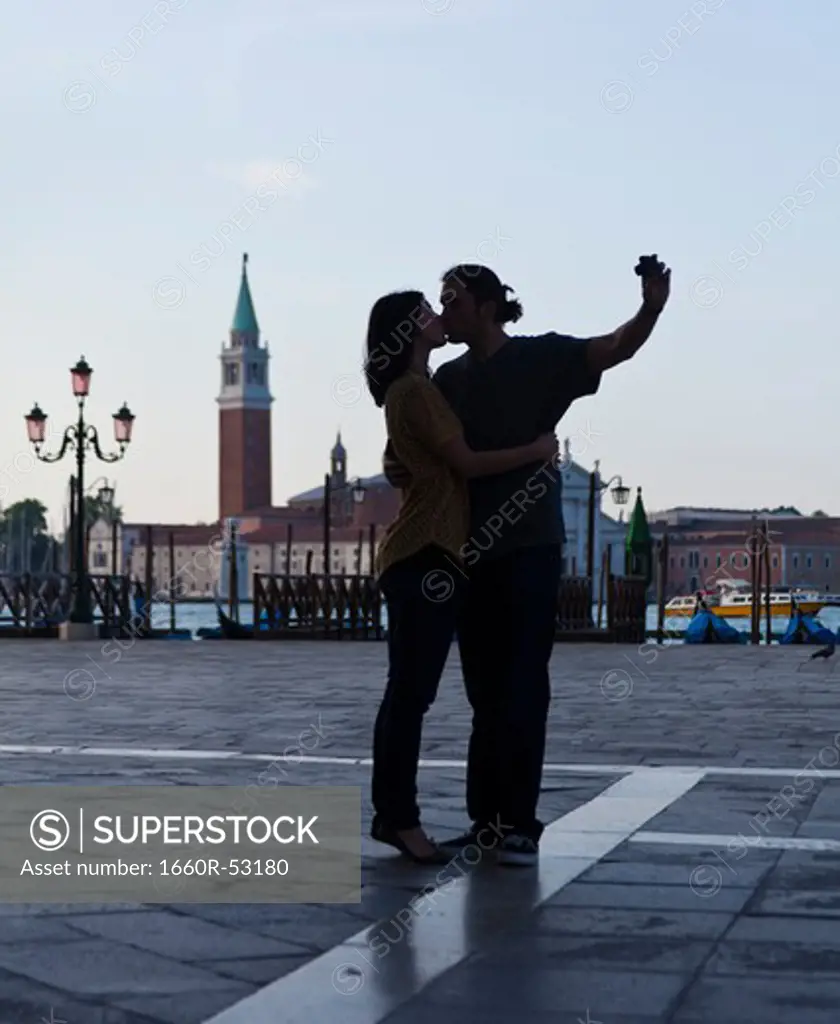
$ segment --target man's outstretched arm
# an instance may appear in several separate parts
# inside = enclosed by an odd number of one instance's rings
[[[642,305],[634,317],[610,334],[587,340],[587,363],[592,373],[600,373],[632,358],[650,337],[669,296],[671,271],[659,261],[656,272],[642,278]]]

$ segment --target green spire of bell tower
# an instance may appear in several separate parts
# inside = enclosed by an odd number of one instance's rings
[[[651,543],[651,534],[646,514],[642,500],[642,490],[640,486],[637,491],[637,498],[630,521],[626,538],[626,544],[628,551],[645,550]]]
[[[642,490],[639,486],[637,493],[637,499],[633,510],[626,537],[626,559],[628,574],[645,577],[649,586],[652,580],[653,568],[652,561],[653,547],[650,529],[642,499]]]
[[[255,313],[248,280],[247,271],[248,254],[244,253],[243,257],[241,281],[238,298],[231,330],[242,334],[259,335],[259,328]]]

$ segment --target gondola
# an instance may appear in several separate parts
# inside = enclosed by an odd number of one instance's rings
[[[748,638],[746,634],[737,630],[722,618],[716,616],[706,603],[700,592],[696,596],[696,601],[694,614],[685,631],[684,640],[685,644],[730,643],[746,643]]]
[[[780,641],[781,644],[817,644],[834,648],[838,640],[834,633],[826,627],[812,614],[805,612],[792,600],[793,611],[786,631]]]
[[[222,611],[221,607],[217,605],[217,613],[221,634],[224,639],[233,639],[237,640],[248,639],[252,639],[254,635],[253,627],[243,625],[237,622],[232,619]]]

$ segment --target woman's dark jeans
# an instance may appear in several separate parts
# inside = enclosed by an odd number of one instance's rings
[[[450,556],[437,546],[427,546],[416,554],[389,567],[382,575],[380,585],[387,603],[389,668],[387,686],[375,723],[373,760],[372,799],[377,821],[396,830],[407,830],[420,825],[416,783],[423,717],[435,699],[439,683],[454,637],[457,617],[466,583],[464,575]]]

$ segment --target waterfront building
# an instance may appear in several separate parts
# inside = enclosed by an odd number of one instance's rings
[[[693,593],[698,589],[713,589],[718,579],[752,579],[748,542],[753,526],[753,517],[769,525],[771,585],[813,588],[832,593],[840,592],[840,518],[821,515],[804,516],[795,509],[757,510],[676,509],[657,514],[650,527],[654,537],[661,538],[667,531],[669,542],[668,575],[668,596]]]

